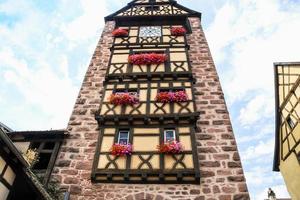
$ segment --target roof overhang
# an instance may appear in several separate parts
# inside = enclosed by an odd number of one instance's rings
[[[143,19],[138,17],[146,17],[148,20],[149,23],[149,17],[151,18],[150,22],[151,21],[155,20],[154,16],[151,15],[147,16],[118,16],[120,13],[129,9],[134,5],[135,5],[135,1],[128,3],[125,7],[112,14],[105,17],[105,22],[110,21],[116,21],[120,18],[130,19],[130,17],[136,17],[136,19]],[[202,15],[201,13],[188,8],[177,3],[176,1],[170,0],[169,3],[153,3],[156,5],[165,4],[169,4],[181,9],[187,12],[189,14],[177,15],[161,15],[161,17],[165,17],[169,16],[173,17],[180,16],[188,18],[186,17],[197,17],[201,19]],[[152,3],[148,3],[144,5],[152,5],[150,4]],[[139,5],[143,5],[144,4],[137,4]]]
[[[67,131],[65,130],[49,130],[45,131],[19,131],[11,132],[7,133],[11,140],[16,141],[23,141],[42,140],[63,140],[69,135]]]

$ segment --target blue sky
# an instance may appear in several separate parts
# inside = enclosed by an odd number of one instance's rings
[[[228,105],[246,176],[248,185],[251,195],[251,199],[260,200],[266,197],[266,189],[272,186],[279,197],[288,197],[284,184],[280,174],[272,172],[272,167],[274,140],[274,107],[273,62],[284,61],[299,61],[300,31],[300,1],[296,0],[209,0],[180,0],[179,3],[203,13],[202,24],[216,64]],[[93,51],[100,36],[104,22],[103,17],[115,11],[125,5],[129,0],[59,0],[45,1],[23,0],[0,0],[0,109],[1,113],[0,121],[17,130],[29,130],[57,128],[65,128]]]

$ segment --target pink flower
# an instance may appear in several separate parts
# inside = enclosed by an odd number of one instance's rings
[[[131,155],[133,150],[133,146],[130,144],[121,144],[115,143],[117,144],[113,144],[113,146],[111,148],[111,154],[116,156],[120,156]]]
[[[182,144],[180,142],[176,141],[171,141],[173,142],[164,143],[160,145],[157,147],[160,153],[173,154],[178,154],[183,152],[184,148]]]
[[[137,95],[133,95],[129,93],[115,93],[117,94],[113,94],[109,97],[109,101],[111,104],[118,105],[131,105],[138,104],[139,102],[139,97]]]
[[[181,27],[172,27],[171,30],[171,35],[174,36],[182,36],[187,32],[185,28]]]
[[[166,54],[148,53],[144,53],[146,54],[140,54],[130,55],[128,58],[128,60],[130,64],[139,65],[158,64],[160,64],[166,62],[168,57],[167,56]]]
[[[117,29],[115,29],[112,33],[113,36],[118,37],[123,37],[128,36],[128,30],[119,28]]]
[[[188,101],[188,96],[185,91],[177,91],[175,92],[162,92],[158,93],[156,97],[156,101],[163,103],[180,102],[184,102]]]

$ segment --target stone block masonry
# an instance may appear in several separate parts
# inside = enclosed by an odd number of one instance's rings
[[[200,185],[178,184],[153,185],[133,184],[105,184],[101,183],[95,184],[91,183],[91,172],[97,140],[98,140],[99,130],[97,122],[94,117],[95,112],[99,110],[100,102],[102,97],[103,83],[110,56],[110,50],[113,40],[111,33],[114,28],[114,22],[107,22],[100,40],[97,46],[85,76],[81,89],[68,125],[68,129],[70,136],[63,144],[58,157],[55,168],[52,175],[52,179],[59,182],[63,190],[68,190],[71,194],[71,200],[176,200],[249,200],[249,196],[243,171],[224,97],[216,70],[214,64],[199,18],[189,18],[193,33],[187,36],[190,47],[189,53],[194,77],[196,79],[195,88],[195,92],[197,109],[201,114],[197,124],[196,140],[201,176],[201,181]]]

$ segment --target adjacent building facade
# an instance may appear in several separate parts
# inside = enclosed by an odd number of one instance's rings
[[[23,157],[19,148],[18,149],[6,133],[11,130],[0,123],[0,200],[19,200],[23,199],[38,200],[55,200],[49,194],[45,188],[46,188],[45,184],[42,184],[38,178],[31,170],[29,165]]]
[[[221,199],[248,200],[249,196],[241,163],[219,79],[201,25],[201,14],[180,5],[174,0],[135,0],[117,12],[105,18],[106,22],[103,33],[90,63],[70,120],[68,126],[69,137],[65,139],[60,149],[51,178],[59,182],[63,190],[69,191],[72,199],[103,199],[142,200],[185,199],[206,200]]]
[[[299,123],[300,117],[300,106],[299,102],[300,94],[300,62],[295,62],[291,63],[274,63],[275,73],[275,90],[276,104],[275,108],[276,116],[275,148],[274,165],[274,171],[280,171],[282,174],[292,199],[300,199],[300,178],[300,127]]]

